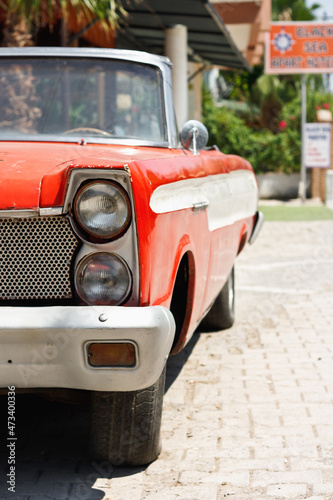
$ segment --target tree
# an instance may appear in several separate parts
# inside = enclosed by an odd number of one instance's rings
[[[237,152],[251,160],[256,172],[273,171],[282,171],[287,172],[298,171],[300,164],[301,136],[300,132],[301,114],[301,80],[299,75],[265,75],[262,66],[255,67],[252,73],[244,71],[233,71],[223,72],[223,76],[229,89],[233,87],[229,97],[247,104],[248,115],[233,110],[225,99],[217,109],[204,93],[204,122],[210,126],[212,143],[216,143],[224,152]],[[328,108],[333,109],[333,96],[329,92],[327,82],[323,75],[308,75],[307,119],[311,122],[316,120],[316,108]],[[307,7],[304,0],[272,0],[273,20],[289,20],[302,21],[314,19],[314,11],[320,6],[317,4]],[[255,115],[252,110],[258,110]]]
[[[99,20],[105,29],[116,29],[119,25],[120,20],[124,17],[126,13],[121,0],[9,0],[0,0],[0,7],[4,10],[5,16],[5,22],[3,30],[3,37],[2,46],[28,46],[34,44],[34,37],[40,28],[48,26],[52,30],[58,19],[61,18],[62,22],[62,45],[66,45],[68,40],[67,31],[67,23],[70,13],[74,12],[77,17],[81,20],[87,20],[89,26]]]
[[[255,98],[259,101],[261,112],[261,125],[276,132],[280,121],[279,116],[285,104],[296,99],[300,92],[300,80],[299,76],[284,75],[284,76],[263,75],[258,78],[254,91]],[[298,21],[310,21],[315,19],[315,11],[322,5],[315,3],[308,8],[304,0],[272,0],[272,16],[273,20]],[[323,90],[323,80],[322,77],[311,80],[316,90]]]
[[[316,2],[309,7],[308,8],[304,0],[272,0],[272,20],[275,21],[283,20],[306,21],[310,21],[315,19],[315,10],[322,6]]]
[[[258,118],[252,126],[268,129],[276,133],[279,129],[278,125],[281,119],[280,114],[285,104],[291,101],[297,97],[300,91],[300,80],[299,76],[287,75],[282,76],[264,75],[262,66],[257,66],[252,74],[247,72],[238,73],[232,72],[224,77],[230,85],[230,80],[234,81],[235,89],[231,94],[230,98],[236,98],[246,101],[251,105],[257,106],[260,110]],[[289,20],[302,21],[313,20],[315,17],[314,11],[321,6],[315,2],[308,8],[304,0],[272,0],[272,16],[274,20]],[[323,77],[319,75],[311,80],[313,90],[320,92],[325,91]]]

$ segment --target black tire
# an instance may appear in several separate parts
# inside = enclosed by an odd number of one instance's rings
[[[233,326],[235,317],[235,273],[233,267],[227,281],[219,294],[215,300],[211,308],[206,316],[203,320],[201,326],[206,331],[217,331],[229,328]]]
[[[123,465],[136,466],[149,464],[157,458],[161,450],[160,433],[166,369],[164,366],[163,372],[157,382],[147,389],[129,392],[93,392],[91,400],[91,451],[95,460],[106,460],[117,466]]]

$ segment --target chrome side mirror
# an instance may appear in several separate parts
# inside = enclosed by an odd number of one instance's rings
[[[199,150],[203,149],[206,147],[209,137],[207,129],[202,123],[196,120],[190,120],[185,123],[182,128],[180,132],[180,140],[183,147],[193,152],[194,155],[197,155]]]

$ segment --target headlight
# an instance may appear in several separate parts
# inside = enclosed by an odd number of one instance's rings
[[[130,272],[124,260],[115,254],[102,252],[88,255],[79,263],[75,277],[75,284],[77,292],[81,299],[88,304],[93,305],[119,305],[126,299],[131,289],[132,284],[132,280]]]
[[[129,224],[131,216],[130,202],[126,192],[121,186],[113,182],[101,181],[95,181],[83,186],[78,192],[74,201],[74,212],[77,222],[85,232],[94,237],[100,239],[111,239],[119,236],[126,230]]]

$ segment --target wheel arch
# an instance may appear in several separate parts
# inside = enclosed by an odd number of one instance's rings
[[[178,266],[172,294],[170,306],[170,309],[175,319],[176,325],[176,329],[174,342],[171,351],[172,354],[177,354],[185,344],[192,313],[194,293],[195,269],[195,265],[193,253],[190,251],[186,251],[181,258]]]

